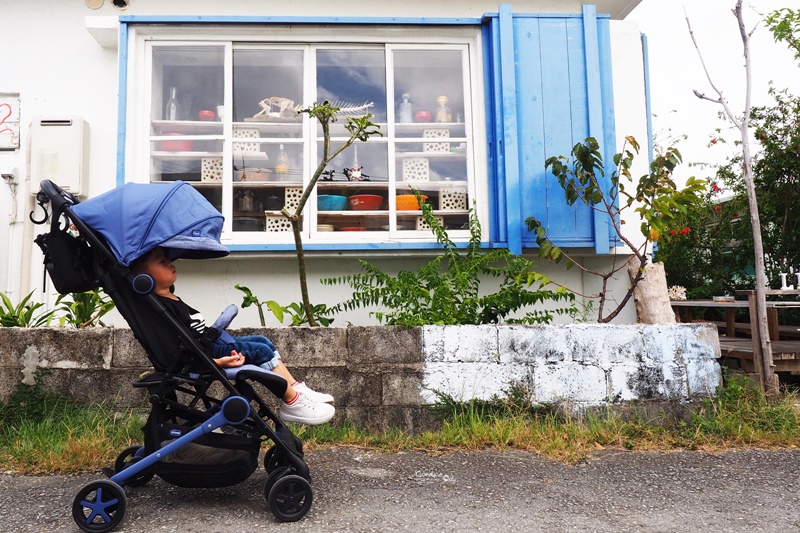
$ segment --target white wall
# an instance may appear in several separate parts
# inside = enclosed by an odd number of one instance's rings
[[[9,253],[0,260],[0,289],[17,302],[31,290],[40,291],[42,275],[41,257],[31,240],[44,229],[26,223],[33,202],[28,192],[38,190],[38,179],[28,176],[27,147],[29,124],[36,117],[78,116],[90,123],[88,193],[93,197],[116,185],[118,69],[116,49],[101,47],[86,28],[86,16],[189,14],[193,15],[312,16],[454,16],[475,17],[498,10],[495,2],[473,0],[458,3],[439,1],[379,2],[360,0],[336,3],[312,1],[292,2],[237,1],[221,2],[208,0],[180,1],[131,0],[130,7],[121,13],[107,1],[100,10],[89,10],[82,1],[57,2],[42,0],[19,2],[0,0],[4,23],[3,42],[12,44],[0,58],[0,92],[18,92],[21,96],[21,150],[14,152],[0,152],[0,171],[5,173],[16,167],[23,182],[18,189],[16,219],[10,224],[8,218],[12,210],[10,193],[5,183],[0,183],[0,245]],[[209,316],[229,303],[241,301],[238,291],[232,289],[235,282],[250,286],[259,296],[285,304],[299,300],[294,254],[239,255],[222,260],[200,263],[184,262],[181,266],[180,294]],[[317,283],[318,278],[358,272],[357,257],[368,258],[387,270],[415,267],[414,261],[359,253],[340,254],[309,254],[309,279],[314,302],[333,304],[345,298],[341,293]],[[621,135],[633,133],[643,142],[644,113],[638,107],[618,104],[617,132]],[[641,94],[642,80],[635,68],[615,69],[615,96],[618,102],[631,102],[633,97],[624,93]],[[515,12],[580,12],[580,1],[526,1],[513,3]],[[542,264],[540,269],[566,285],[581,288],[591,286],[592,280],[583,280],[577,270],[566,272],[563,268]],[[629,40],[636,34],[635,27],[614,25],[614,65],[626,63],[620,58],[626,47],[616,41],[618,34]],[[598,12],[625,11],[638,2],[598,2]],[[238,326],[257,325],[257,315],[247,310],[237,322]],[[375,323],[363,313],[341,318],[357,324]],[[623,291],[628,279],[624,276],[614,282],[615,293]],[[52,289],[46,289],[37,299],[53,301]],[[631,308],[619,320],[627,323],[635,319]]]

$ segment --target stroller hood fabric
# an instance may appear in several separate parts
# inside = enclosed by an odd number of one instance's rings
[[[224,218],[199,192],[185,182],[177,181],[172,184],[143,184],[129,183],[96,197],[72,206],[73,213],[104,237],[120,263],[129,266],[132,261],[158,246],[165,248],[165,255],[171,259],[183,258],[200,259],[222,257],[229,254],[229,250],[219,242]]]

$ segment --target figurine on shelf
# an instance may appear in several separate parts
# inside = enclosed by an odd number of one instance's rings
[[[352,165],[348,168],[343,169],[343,172],[349,181],[369,181],[368,176],[362,174],[363,167],[358,162],[358,146],[354,146],[354,154],[353,161]]]
[[[369,176],[362,173],[363,167],[359,165],[343,169],[343,174],[347,177],[348,181],[370,181]]]
[[[252,117],[255,119],[262,118],[280,118],[282,119],[295,118],[301,110],[301,106],[296,106],[293,100],[282,97],[273,96],[260,101],[259,105],[262,109]]]

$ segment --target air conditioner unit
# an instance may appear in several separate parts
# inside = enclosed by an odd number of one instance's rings
[[[89,125],[80,117],[67,117],[65,118],[38,118],[33,121],[30,132],[30,156],[32,187],[34,195],[38,188],[38,183],[43,180],[51,180],[66,191],[79,196],[86,196],[89,144]]]

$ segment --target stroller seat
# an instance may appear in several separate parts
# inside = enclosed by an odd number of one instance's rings
[[[180,181],[169,184],[127,184],[83,203],[46,179],[36,198],[46,217],[34,221],[42,225],[50,219],[49,231],[36,237],[45,258],[45,267],[58,293],[64,294],[102,288],[112,300],[145,351],[154,369],[133,383],[134,387],[146,389],[151,408],[143,433],[143,444],[126,448],[118,456],[108,479],[91,482],[78,491],[72,505],[73,519],[84,532],[110,532],[123,520],[127,504],[126,488],[143,486],[156,476],[171,484],[189,487],[223,487],[243,482],[257,469],[259,451],[264,443],[272,443],[262,462],[268,474],[263,492],[275,517],[283,521],[301,520],[314,502],[309,469],[303,458],[302,443],[275,414],[262,396],[263,389],[280,398],[288,387],[285,379],[270,371],[250,365],[225,370],[216,365],[210,355],[211,344],[222,334],[235,315],[236,306],[230,306],[199,339],[164,308],[158,299],[147,287],[147,280],[130,271],[131,262],[158,245],[164,247],[173,258],[203,259],[227,255],[227,249],[219,243],[222,217],[194,188]]]

